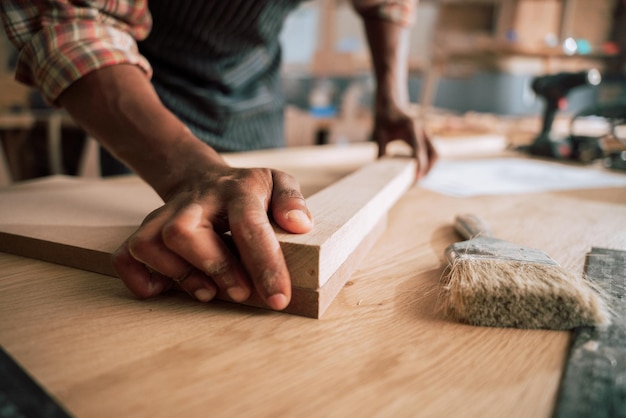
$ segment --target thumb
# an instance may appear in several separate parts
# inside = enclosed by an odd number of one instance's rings
[[[279,226],[288,232],[293,233],[305,233],[310,231],[313,227],[313,220],[311,214],[307,208],[298,183],[293,177],[285,173],[277,171],[273,171],[273,186],[271,206],[271,212],[274,219]]]
[[[386,153],[386,148],[389,141],[386,134],[379,128],[381,127],[376,126],[373,131],[371,136],[371,140],[377,144],[377,158],[383,157]]]

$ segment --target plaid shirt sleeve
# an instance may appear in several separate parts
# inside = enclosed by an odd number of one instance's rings
[[[18,81],[37,87],[48,102],[54,103],[62,92],[74,82],[90,72],[105,66],[126,63],[139,66],[150,78],[152,70],[146,59],[138,53],[136,40],[144,39],[150,31],[152,22],[147,6],[147,0],[92,1],[54,0],[1,0],[0,5],[5,28],[9,39],[15,44],[19,51],[15,77]]]
[[[413,24],[415,15],[414,11],[416,0],[352,0],[353,5],[358,13],[365,17],[377,18],[390,21],[398,24],[402,26],[410,26]]]

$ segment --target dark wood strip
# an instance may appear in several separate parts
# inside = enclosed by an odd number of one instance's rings
[[[610,306],[614,314],[612,325],[604,329],[586,327],[575,330],[566,367],[562,380],[554,416],[558,418],[595,417],[619,418],[626,417],[626,251],[597,248],[592,248],[586,259],[585,271],[590,280],[602,287],[609,295]]]

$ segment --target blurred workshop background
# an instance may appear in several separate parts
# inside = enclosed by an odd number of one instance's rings
[[[488,136],[507,146],[533,143],[545,126],[545,109],[550,98],[567,99],[567,106],[560,102],[549,135],[572,135],[572,119],[580,115],[588,116],[579,136],[600,138],[624,126],[626,100],[626,0],[421,0],[416,10],[415,24],[411,30],[409,94],[416,117],[422,117],[428,132],[445,149],[445,138],[465,138],[469,136]],[[302,4],[285,22],[281,38],[283,49],[283,81],[286,104],[286,138],[289,146],[367,141],[371,124],[371,99],[374,88],[366,42],[360,21],[347,0],[314,0]],[[51,174],[96,175],[94,145],[63,111],[48,107],[34,91],[12,80],[16,53],[2,30],[0,39],[0,185]],[[547,80],[542,91],[533,82],[539,78],[559,74],[567,76]],[[590,70],[598,70],[602,81],[587,75]],[[604,156],[599,153],[584,155],[589,160]],[[554,84],[562,88],[555,93]]]

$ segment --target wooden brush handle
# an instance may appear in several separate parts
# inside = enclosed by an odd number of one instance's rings
[[[462,214],[456,216],[454,225],[457,232],[463,237],[467,239],[471,239],[479,236],[486,237],[494,237],[490,227],[484,220],[473,214]]]

